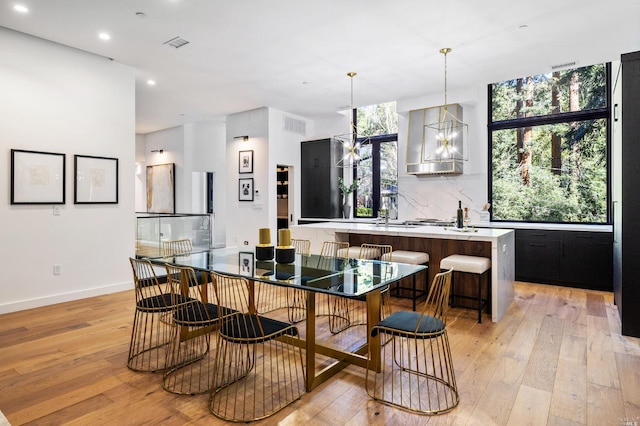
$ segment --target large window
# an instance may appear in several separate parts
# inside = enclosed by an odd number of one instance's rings
[[[360,183],[355,193],[356,207],[356,217],[377,217],[381,209],[397,208],[397,183],[398,179],[397,170],[397,117],[395,101],[388,103],[358,108],[355,119],[358,139],[362,144],[360,151],[361,160],[354,169],[354,178],[360,179]]]
[[[609,170],[610,64],[596,65],[515,79],[489,85],[489,152],[490,165],[489,182],[492,221],[554,222],[561,223],[609,223]]]

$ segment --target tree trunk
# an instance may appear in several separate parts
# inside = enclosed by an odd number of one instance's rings
[[[560,175],[562,167],[562,140],[560,135],[554,132],[552,135],[551,144],[551,169],[553,174]],[[552,90],[552,105],[554,114],[560,113],[560,108],[558,96],[558,81],[560,74],[559,72],[553,72],[552,79],[553,77]]]
[[[572,74],[570,84],[570,101],[569,103],[570,111],[580,111],[579,101],[579,97],[580,81],[578,72],[574,71]],[[575,165],[574,172],[575,177],[579,179],[581,174],[580,163],[580,150],[579,143],[574,140],[572,144],[572,155],[573,161]],[[578,122],[574,122],[570,124],[574,130],[578,128],[579,124]]]
[[[523,78],[518,78],[516,84],[516,90],[517,100],[515,108],[515,117],[520,118],[522,113],[522,109],[523,103],[522,98],[523,82]],[[522,129],[518,128],[516,136],[516,144],[517,160],[518,164],[522,164],[523,154],[523,134]]]
[[[522,181],[525,186],[531,186],[531,154],[530,145],[533,133],[532,127],[525,127],[522,136],[522,159],[520,163]],[[530,109],[533,105],[534,93],[533,77],[527,77],[526,88],[526,93],[525,104],[527,108],[525,112],[525,117],[530,117],[532,113]]]

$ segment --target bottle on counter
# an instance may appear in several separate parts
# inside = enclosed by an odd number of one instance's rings
[[[461,201],[459,201],[459,205],[457,210],[456,223],[456,227],[459,228],[463,228],[463,210],[461,205]]]

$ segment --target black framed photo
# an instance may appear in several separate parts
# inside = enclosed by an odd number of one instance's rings
[[[254,252],[239,252],[239,274],[244,276],[253,277],[254,275]]]
[[[66,167],[66,154],[34,151],[11,149],[11,204],[65,204]]]
[[[116,158],[74,155],[74,178],[75,182],[74,191],[74,204],[118,204],[118,159]]]
[[[253,150],[246,150],[244,151],[239,151],[239,174],[249,173],[253,173]]]
[[[239,201],[254,201],[254,182],[253,178],[240,178],[239,181]]]

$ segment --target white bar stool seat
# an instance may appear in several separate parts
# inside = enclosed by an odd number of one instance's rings
[[[387,261],[391,261],[399,263],[414,264],[418,265],[421,264],[425,264],[429,262],[429,253],[400,250],[396,250],[389,254],[384,254],[380,260]]]
[[[343,258],[357,258],[360,251],[360,246],[351,246],[347,248],[341,248],[336,251],[336,257]]]
[[[477,301],[478,319],[478,323],[482,323],[482,311],[487,305],[487,299],[482,299],[483,281],[483,277],[491,267],[491,260],[488,258],[476,256],[454,254],[441,259],[440,264],[440,271],[453,269],[455,276],[455,272],[471,274],[478,276],[478,288],[476,297],[461,295],[455,293],[454,279],[452,277],[451,292],[451,306],[458,306],[454,304],[455,298],[463,298],[474,299]]]

